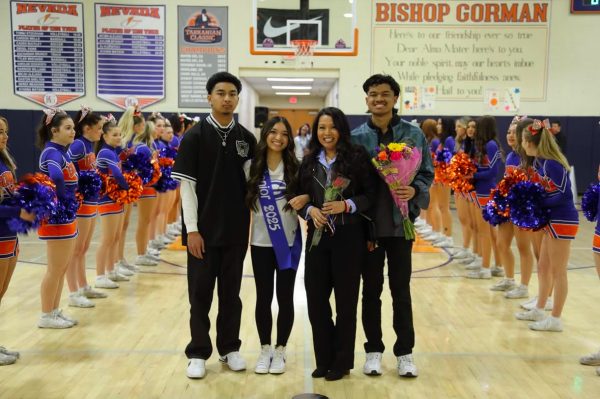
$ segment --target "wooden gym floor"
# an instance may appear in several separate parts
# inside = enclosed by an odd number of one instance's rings
[[[336,382],[311,379],[310,374],[314,367],[310,326],[307,316],[302,267],[298,274],[295,296],[296,316],[288,347],[287,373],[279,376],[254,374],[253,370],[260,347],[254,321],[255,291],[249,254],[246,258],[241,295],[244,304],[241,329],[242,351],[248,365],[248,371],[233,373],[220,364],[215,353],[207,362],[207,376],[202,380],[190,380],[185,376],[186,360],[183,350],[189,339],[185,251],[164,250],[159,267],[147,267],[117,290],[106,290],[110,298],[95,300],[97,307],[90,309],[69,308],[66,304],[67,288],[63,293],[62,308],[79,320],[79,326],[65,330],[38,329],[36,325],[40,312],[39,286],[45,269],[45,244],[33,235],[21,238],[20,260],[0,310],[0,344],[21,352],[21,358],[15,365],[0,367],[0,399],[31,398],[290,398],[300,393],[316,392],[335,399],[352,398],[600,398],[600,380],[593,367],[579,366],[578,357],[600,349],[599,307],[600,289],[591,252],[593,225],[583,220],[573,247],[569,267],[570,292],[563,316],[564,333],[531,332],[525,323],[513,318],[520,300],[506,300],[501,293],[489,291],[492,280],[465,280],[463,266],[449,261],[447,254],[419,242],[413,255],[412,292],[416,338],[415,357],[420,375],[415,379],[401,379],[396,375],[394,355],[390,352],[394,337],[391,322],[391,303],[387,286],[383,294],[384,338],[388,350],[384,354],[384,376],[369,377],[362,374],[364,337],[359,308],[355,367],[350,376]],[[94,280],[94,262],[99,230],[98,226],[87,259],[89,282]],[[135,250],[133,238],[136,214],[134,210],[127,247],[128,259],[133,262]],[[534,274],[529,294],[535,295],[538,283]],[[460,242],[460,233],[455,223],[455,242]],[[216,319],[216,306],[212,306],[212,321]]]

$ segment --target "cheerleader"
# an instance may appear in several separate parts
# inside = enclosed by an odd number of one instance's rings
[[[181,205],[180,188],[178,183],[177,188],[173,192],[172,204],[169,210],[167,220],[168,226],[167,231],[173,236],[180,236],[182,232],[182,226],[179,217]],[[167,123],[166,132],[167,137],[173,136],[168,145],[176,151],[178,151],[180,143],[180,136],[177,135],[174,128]]]
[[[156,189],[152,187],[153,182],[148,182],[144,187],[141,198],[138,202],[138,219],[136,235],[136,241],[137,255],[135,263],[136,266],[156,266],[158,263],[157,252],[158,248],[151,248],[156,251],[149,251],[148,244],[150,239],[152,216],[156,211],[157,196]],[[129,152],[135,154],[144,154],[150,159],[156,161],[156,156],[152,149],[154,125],[152,122],[145,122],[139,113],[126,115],[127,111],[121,118],[133,118],[133,127],[124,139]]]
[[[87,298],[105,298],[106,295],[93,289],[88,285],[86,275],[85,259],[94,231],[96,219],[98,198],[89,198],[84,200],[77,213],[77,226],[79,233],[76,240],[74,252],[67,269],[66,278],[70,293],[68,301],[69,306],[84,308],[90,308],[96,305]],[[90,108],[82,106],[75,118],[75,140],[69,147],[68,153],[78,173],[82,171],[95,171],[95,154],[92,147],[101,137],[103,120],[99,115],[93,113]]]
[[[441,215],[437,204],[438,198],[430,188],[430,201],[428,209],[424,211],[424,216],[427,223],[425,226],[418,229],[419,234],[421,235],[423,239],[433,241],[443,237],[441,233]],[[424,134],[433,159],[435,159],[434,154],[438,147],[440,142],[438,135],[437,122],[433,119],[425,119],[420,126]]]
[[[302,249],[302,242],[298,218],[294,209],[299,210],[306,204],[309,196],[295,197],[294,195],[298,189],[298,162],[295,156],[295,144],[291,134],[292,130],[286,118],[276,117],[266,122],[261,132],[261,136],[252,161],[247,161],[244,167],[248,182],[246,202],[252,212],[251,238],[250,242],[253,272],[256,286],[256,300],[255,317],[261,345],[261,351],[254,370],[258,374],[280,374],[285,372],[286,346],[294,322],[294,289],[296,273]],[[271,305],[273,297],[274,285],[279,309],[277,320],[277,338],[275,348],[271,347],[271,334],[272,322]],[[276,275],[276,286],[273,282]],[[265,209],[268,217],[264,214]]]
[[[114,281],[118,281],[117,273],[127,270],[124,265],[118,263],[119,256],[118,252],[122,225],[124,216],[124,204],[114,202],[108,195],[104,195],[99,201],[98,209],[102,226],[102,233],[96,256],[96,271],[97,275],[95,283],[96,288],[113,289],[120,286]],[[121,189],[128,189],[129,187],[123,176],[117,150],[121,145],[121,132],[113,117],[105,123],[102,130],[102,134],[97,146],[97,165],[99,172],[114,179]]]
[[[452,256],[454,260],[461,260],[465,265],[471,262],[476,258],[470,248],[472,241],[473,243],[477,240],[472,240],[473,232],[471,223],[469,198],[467,193],[455,192],[454,197],[457,213],[462,235],[462,247],[457,250]],[[455,145],[453,151],[454,154],[464,152],[464,147],[467,136],[467,127],[470,117],[463,117],[455,121],[455,130],[456,134],[455,141]],[[472,126],[474,127],[475,123],[474,120]]]
[[[431,196],[436,198],[435,205],[437,206],[440,217],[441,233],[439,237],[432,241],[434,247],[445,248],[452,248],[454,244],[452,236],[452,216],[450,212],[450,198],[451,192],[450,188],[445,182],[445,178],[444,171],[441,169],[443,160],[438,160],[438,169],[436,172],[438,182],[431,187]],[[437,128],[439,139],[434,151],[435,158],[445,150],[452,152],[455,146],[455,139],[456,133],[453,119],[441,118],[437,122]]]
[[[517,313],[517,319],[534,321],[528,325],[532,330],[561,332],[563,328],[560,317],[565,303],[568,291],[567,266],[572,241],[575,237],[578,229],[578,214],[574,204],[569,175],[569,165],[549,130],[551,128],[548,120],[543,121],[536,120],[523,131],[522,145],[528,156],[534,157],[533,166],[547,195],[542,202],[542,207],[550,210],[550,219],[544,230],[544,235],[542,239],[538,264],[538,278],[540,283],[536,308],[528,311]],[[554,282],[554,295],[553,308],[550,316],[546,317],[544,310],[549,294],[552,288],[552,274]]]
[[[598,204],[598,209],[596,214],[597,222],[595,229],[595,232],[592,245],[595,264],[597,273],[600,278],[600,192],[599,194],[599,198],[597,198]],[[580,363],[584,365],[600,366],[600,354],[600,350],[597,352],[580,358]],[[596,370],[596,374],[600,376],[600,368],[599,366]],[[598,172],[598,180],[600,183],[600,166]]]
[[[8,288],[9,284],[17,262],[18,252],[18,239],[16,234],[8,228],[8,221],[12,218],[20,218],[26,221],[33,222],[35,219],[35,214],[26,211],[15,206],[1,204],[3,201],[11,196],[15,187],[15,175],[16,165],[7,148],[8,136],[8,122],[5,118],[0,116],[0,303]],[[20,355],[18,352],[9,350],[0,345],[0,366],[12,364],[16,362]]]
[[[179,185],[177,184],[175,188],[168,189],[166,192],[167,198],[164,208],[164,216],[162,219],[162,232],[170,240],[174,241],[177,236],[181,235],[181,232],[171,224],[177,220],[177,196]],[[165,127],[162,135],[159,139],[160,143],[171,152],[172,155],[176,155],[179,144],[178,138],[174,136],[173,130],[168,120],[165,120]],[[174,164],[174,157],[169,157],[169,158]],[[175,216],[172,215],[173,209],[175,209]],[[171,179],[170,174],[167,178]]]
[[[472,216],[477,224],[477,236],[481,253],[481,264],[477,263],[467,266],[467,270],[473,270],[465,277],[479,279],[488,279],[494,276],[504,277],[504,271],[499,267],[490,268],[493,240],[493,229],[483,218],[481,210],[488,202],[491,190],[496,184],[496,177],[503,162],[500,147],[496,137],[496,123],[494,118],[490,116],[483,116],[477,122],[477,129],[474,138],[474,150],[477,170],[473,178],[475,189],[475,201],[472,207]],[[495,257],[497,264],[499,258]]]
[[[41,297],[42,313],[37,326],[43,328],[70,328],[78,323],[58,309],[66,270],[68,265],[68,260],[72,257],[75,246],[75,239],[78,233],[75,215],[59,215],[55,220],[50,219],[42,224],[38,230],[38,237],[47,242],[47,269],[41,285]],[[78,177],[76,169],[67,151],[67,147],[74,141],[75,133],[73,119],[61,110],[45,110],[38,132],[38,144],[42,151],[39,162],[40,170],[49,176],[55,185],[58,199],[66,208],[75,201],[75,194],[78,184]]]
[[[480,211],[477,204],[476,193],[474,190],[469,192],[464,193],[467,203],[468,221],[472,237],[472,252],[473,256],[470,261],[466,259],[460,263],[467,265],[466,266],[467,270],[477,270],[481,269],[482,261],[482,255],[480,245],[480,241],[478,237],[478,231],[479,227],[477,222]],[[475,163],[475,137],[477,133],[477,120],[473,119],[469,119],[466,128],[466,136],[463,142],[463,150]]]
[[[506,277],[491,287],[490,289],[494,291],[505,291],[505,297],[511,299],[528,297],[528,285],[531,277],[533,264],[533,255],[531,249],[531,234],[513,225],[510,221],[507,221],[498,226],[498,248],[505,270]],[[523,150],[517,138],[517,124],[522,118],[515,117],[509,127],[506,138],[508,144],[512,150],[506,157],[505,172],[505,176],[509,173],[519,168],[521,164],[519,155]],[[514,267],[515,261],[511,246],[513,238],[515,238],[519,254],[521,275],[520,286],[516,285],[514,279]]]

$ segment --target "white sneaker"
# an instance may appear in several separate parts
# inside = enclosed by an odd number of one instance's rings
[[[261,345],[261,351],[258,358],[255,368],[255,374],[268,374],[271,363],[272,353],[272,349],[270,345]]]
[[[404,377],[418,377],[418,372],[414,362],[412,354],[407,354],[409,355],[397,356],[397,367],[399,376]]]
[[[488,268],[482,268],[478,270],[476,270],[471,272],[466,275],[467,278],[476,279],[491,279],[491,270]]]
[[[514,288],[515,287],[515,283],[514,279],[508,278],[504,278],[498,282],[491,287],[490,286],[490,290],[495,291],[508,291]],[[492,269],[492,273],[493,275],[493,271]]]
[[[176,236],[172,234],[167,230],[163,235],[163,237],[169,240],[171,244],[176,238]]]
[[[165,247],[173,242],[175,240],[172,240],[168,237],[165,235],[160,235],[155,239],[160,243],[161,243],[166,246]]]
[[[531,330],[539,331],[562,332],[563,328],[562,323],[560,318],[557,318],[550,315],[542,320],[531,323],[528,325]]]
[[[63,329],[70,328],[74,326],[74,324],[60,317],[53,311],[49,313],[42,313],[42,314],[38,322],[38,328]]]
[[[220,361],[227,364],[231,371],[241,371],[246,369],[246,363],[244,359],[238,351],[234,351],[220,357]]]
[[[530,310],[537,307],[537,296],[530,300],[525,302],[521,304],[521,307],[527,310]],[[546,304],[543,310],[550,311],[553,309],[553,301],[552,297],[549,297],[546,302]]]
[[[445,237],[443,240],[435,242],[433,245],[434,247],[441,248],[453,248],[454,246],[454,242],[452,238],[453,237]]]
[[[95,306],[95,304],[86,297],[84,296],[80,290],[77,291],[69,294],[68,301],[68,305],[72,307],[86,308],[90,308]]]
[[[145,255],[138,255],[135,261],[135,265],[140,266],[157,266],[158,262]]]
[[[119,260],[116,264],[115,262],[115,267],[121,267],[125,268],[134,273],[137,273],[139,270],[139,268],[135,266],[123,261],[124,260]]]
[[[382,375],[381,369],[381,365],[382,353],[378,352],[371,352],[366,354],[366,360],[363,369],[363,373],[367,375]]]
[[[505,276],[505,272],[502,266],[494,265],[491,269],[492,276],[497,277],[503,277]]]
[[[157,240],[150,240],[148,244],[149,247],[154,249],[159,250],[166,248],[166,245],[161,242]]]
[[[56,315],[57,316],[62,319],[73,324],[74,325],[78,325],[78,320],[75,319],[67,315],[62,312],[62,309],[55,309],[54,311]]]
[[[13,356],[2,353],[0,353],[0,366],[8,365],[13,364],[16,362],[17,358]]]
[[[115,269],[107,273],[107,277],[114,282],[125,281],[129,281],[129,278],[121,274]]]
[[[126,277],[130,277],[134,275],[135,273],[131,271],[127,268],[121,265],[119,265],[114,269],[118,272],[117,273]]]
[[[520,320],[537,321],[539,321],[545,318],[546,316],[543,310],[536,308],[529,310],[515,313],[515,317]]]
[[[473,256],[472,252],[468,249],[462,248],[460,248],[452,255],[453,259],[457,260],[462,259],[472,258]]]
[[[205,359],[190,359],[186,372],[187,377],[193,379],[199,379],[203,378],[206,374]]]
[[[426,221],[423,219],[419,217],[418,217],[416,218],[415,219],[414,226],[416,227],[420,227],[426,225]]]
[[[482,259],[480,258],[474,258],[474,260],[470,263],[465,266],[465,269],[468,270],[477,270],[482,268]]]
[[[181,232],[175,227],[171,225],[167,228],[167,233],[171,236],[172,236],[176,237],[181,235]]]
[[[474,261],[479,258],[479,257],[473,254],[472,253],[470,257],[467,257],[461,260],[460,261],[459,263],[463,265],[468,265],[472,263]]]
[[[524,285],[520,285],[515,287],[510,290],[507,291],[504,296],[509,299],[526,298],[528,297],[528,286]]]
[[[20,353],[16,351],[11,351],[6,348],[2,346],[0,346],[0,354],[2,354],[14,357],[18,359],[19,357],[20,359]]]
[[[105,275],[101,276],[97,276],[95,282],[95,288],[114,289],[119,288],[119,285],[111,280]]]
[[[600,367],[596,368],[596,373],[599,377],[600,375]]]
[[[154,261],[159,262],[160,260],[160,252],[156,251],[156,252],[151,249],[152,248],[147,248],[147,250],[145,254],[145,256]]]
[[[89,285],[85,287],[80,289],[81,292],[86,298],[91,299],[105,298],[108,296],[107,295],[99,291],[94,290],[94,289],[90,286]]]
[[[598,351],[598,352],[587,355],[580,358],[580,364],[585,365],[596,366],[600,366],[600,351]]]
[[[286,366],[286,352],[285,354],[286,348],[283,346],[277,346],[273,353],[273,357],[271,361],[271,364],[269,368],[269,374],[281,374],[285,372]]]
[[[441,233],[433,231],[432,233],[426,234],[422,236],[423,239],[431,242],[432,241],[436,240],[443,237],[443,236]]]

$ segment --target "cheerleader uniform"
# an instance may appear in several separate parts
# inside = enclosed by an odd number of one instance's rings
[[[455,141],[452,136],[448,136],[444,141],[443,146],[439,139],[434,139],[431,144],[432,152],[432,158],[434,161],[435,170],[435,174],[434,183],[439,183],[443,184],[448,176],[444,175],[445,171],[440,167],[437,166],[440,165],[440,161],[437,160],[438,153],[442,152],[445,148],[449,151],[454,155]]]
[[[595,228],[595,232],[593,240],[593,252],[600,254],[600,199],[599,197],[598,206],[597,223]],[[600,193],[599,196],[600,198]]]
[[[178,136],[174,135],[169,145],[176,150],[178,150],[180,143],[181,139]]]
[[[18,239],[16,234],[8,228],[8,220],[14,218],[19,218],[21,209],[17,206],[2,205],[0,202],[0,258],[10,258],[16,256],[18,252]],[[2,194],[0,198],[4,199],[12,196],[15,188],[15,181],[14,176],[10,169],[0,159],[0,189]]]
[[[74,140],[74,141],[69,147],[68,153],[72,160],[78,173],[82,171],[93,171],[96,167],[96,156],[93,151],[93,143],[84,137],[82,136]],[[98,198],[97,196],[84,200],[77,213],[77,217],[91,218],[97,216],[98,210]]]
[[[41,154],[39,162],[39,168],[44,174],[48,175],[56,186],[57,198],[74,197],[78,186],[78,176],[77,171],[65,147],[53,142],[47,142]],[[43,240],[51,240],[70,239],[76,237],[78,233],[76,221],[75,217],[62,224],[58,224],[47,222],[43,222],[38,231],[39,238]]]
[[[489,140],[485,146],[485,153],[480,161],[477,165],[477,171],[474,175],[475,197],[476,203],[479,207],[481,209],[485,207],[490,198],[490,192],[496,185],[496,177],[500,168],[502,163],[501,155],[497,143],[493,140]]]
[[[505,176],[510,172],[519,168],[520,164],[520,158],[518,154],[513,151],[512,151],[507,155],[505,165]]]
[[[104,144],[98,153],[97,158],[97,166],[100,173],[113,177],[122,189],[128,189],[129,187],[122,173],[121,164],[116,149],[106,144]],[[99,199],[98,209],[101,216],[123,213],[124,209],[123,204],[116,203],[107,195],[106,195]]]
[[[178,149],[179,143],[172,140],[169,142],[159,139],[158,142],[160,147],[158,151],[160,157],[160,149],[164,148],[168,148],[174,150],[176,155]],[[171,191],[175,190],[179,187],[179,183],[174,189],[168,190],[166,191]],[[167,157],[170,159],[174,161],[174,158],[171,157]],[[164,173],[169,173],[168,176],[170,179],[170,172],[166,172]],[[174,139],[178,138],[174,136]],[[175,144],[176,146],[173,145]]]
[[[542,207],[550,209],[550,220],[544,231],[556,239],[571,240],[575,238],[579,226],[578,213],[574,204],[569,175],[567,170],[557,161],[538,158],[534,159],[534,169],[540,180],[540,184],[544,187],[547,195],[542,201]]]
[[[140,143],[134,145],[131,143],[129,143],[130,151],[136,154],[147,154],[151,159],[155,159],[155,155],[154,151],[144,144]],[[156,198],[157,192],[155,188],[151,186],[144,186],[140,199],[147,198]]]

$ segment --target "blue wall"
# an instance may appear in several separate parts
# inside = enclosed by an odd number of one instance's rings
[[[590,182],[597,181],[598,166],[600,162],[600,117],[573,117],[561,116],[550,118],[560,120],[562,127],[562,131],[566,133],[567,139],[567,157],[571,164],[575,166],[577,188],[580,193],[584,192]],[[18,176],[30,172],[36,171],[40,152],[35,146],[35,132],[42,116],[42,111],[20,110],[0,110],[0,114],[8,119],[10,127],[9,147],[18,164]],[[505,149],[508,149],[505,138],[505,133],[513,117],[496,117],[498,126],[499,138]],[[367,120],[368,115],[348,115],[350,126],[354,128]],[[431,116],[404,116],[404,119],[415,119],[422,120]],[[118,120],[120,114],[113,113]],[[104,115],[109,112],[99,112]],[[162,115],[169,116],[170,112]]]

